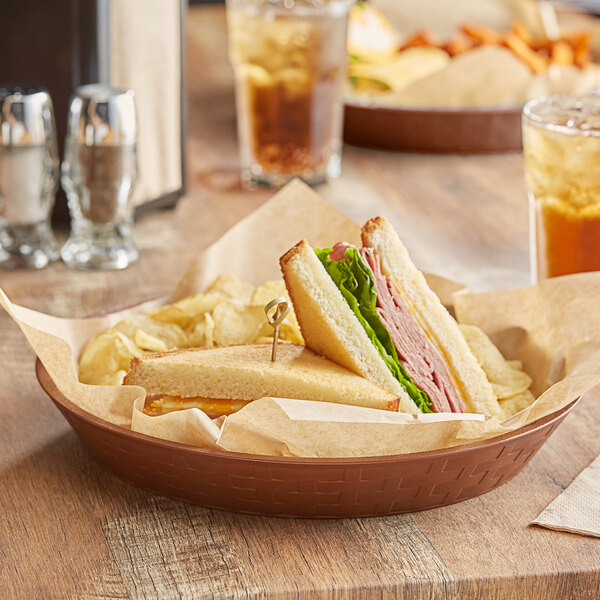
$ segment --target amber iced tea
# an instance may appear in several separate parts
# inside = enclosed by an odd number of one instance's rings
[[[526,176],[530,199],[532,238],[532,266],[538,279],[579,272],[600,270],[600,97],[593,96],[583,97],[559,96],[532,101],[526,105],[523,115],[523,139]]]
[[[297,175],[309,183],[318,183],[339,173],[341,144],[341,93],[345,73],[347,13],[351,2],[344,0],[325,2],[302,0],[290,1],[228,0],[228,15],[230,56],[235,72],[238,127],[243,178],[249,181],[279,186]]]

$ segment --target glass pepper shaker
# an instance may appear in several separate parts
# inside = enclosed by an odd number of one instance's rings
[[[61,181],[67,196],[71,222],[71,234],[61,253],[63,261],[70,266],[91,269],[122,269],[138,259],[131,232],[134,208],[132,194],[137,178],[136,140],[137,134],[136,115],[133,92],[98,84],[91,84],[77,88],[70,104]]]

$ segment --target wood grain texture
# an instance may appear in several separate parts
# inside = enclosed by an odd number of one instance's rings
[[[597,599],[600,595],[600,541],[527,525],[600,451],[599,393],[589,394],[518,477],[489,494],[441,509],[395,517],[337,521],[287,520],[229,514],[156,497],[119,480],[95,464],[34,379],[33,358],[18,329],[4,314],[0,314],[0,381],[3,415],[0,425],[0,598],[316,598],[497,599]],[[239,189],[231,70],[227,64],[223,9],[195,7],[190,12],[188,27],[188,69],[190,93],[190,193],[174,211],[146,216],[134,228],[142,259],[130,269],[119,273],[71,271],[59,263],[42,272],[0,272],[0,284],[15,302],[58,315],[86,315],[168,293],[196,253],[269,198],[265,190],[249,192]],[[392,221],[420,266],[479,288],[522,284],[528,280],[527,208],[520,155],[463,157],[396,154],[345,147],[342,178],[318,190],[342,211],[359,221],[380,213]]]

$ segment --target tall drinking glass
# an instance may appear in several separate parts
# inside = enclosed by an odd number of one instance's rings
[[[586,97],[556,96],[534,100],[526,104],[523,111],[523,142],[526,178],[530,201],[530,213],[532,272],[539,279],[581,272],[600,270],[600,97],[592,95]]]
[[[354,0],[227,0],[230,57],[235,73],[238,132],[243,181],[274,186],[281,186],[295,176],[315,185],[340,173],[342,113],[342,90],[346,64],[346,39],[348,12]]]

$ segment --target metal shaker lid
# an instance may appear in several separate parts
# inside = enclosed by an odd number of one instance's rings
[[[38,87],[0,86],[0,138],[2,146],[22,146],[47,144],[49,141],[51,146],[56,145],[56,132],[51,98],[45,89]]]
[[[76,88],[71,100],[67,126],[67,138],[74,140],[78,143],[90,146],[100,145],[115,146],[135,143],[137,131],[136,114],[133,91],[121,89],[102,84],[90,84]]]

